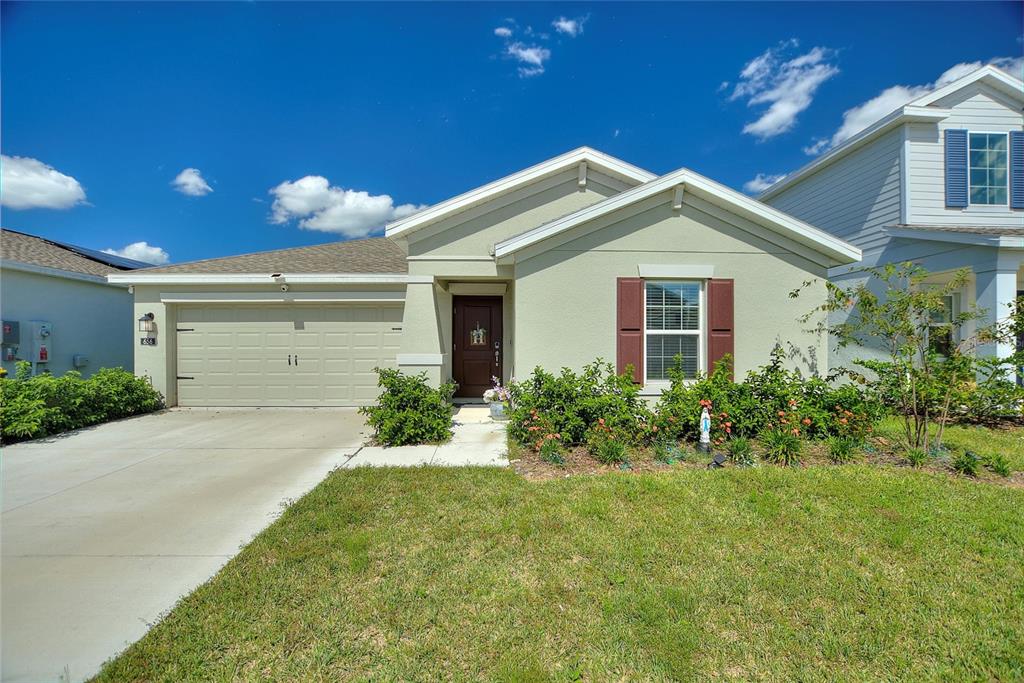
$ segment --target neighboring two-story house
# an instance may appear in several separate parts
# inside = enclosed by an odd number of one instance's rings
[[[940,279],[966,267],[972,272],[967,287],[949,301],[950,311],[973,304],[984,310],[987,323],[1006,316],[1014,300],[1024,287],[1024,82],[994,67],[988,65],[903,106],[849,140],[779,181],[760,196],[762,201],[857,245],[864,253],[858,268],[844,267],[830,269],[830,279],[843,287],[865,276],[856,269],[904,261],[917,262]],[[1009,345],[987,345],[982,352],[1004,356],[1014,351]],[[832,358],[833,366],[850,360],[845,357]]]

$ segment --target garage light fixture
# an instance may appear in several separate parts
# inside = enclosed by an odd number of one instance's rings
[[[154,313],[150,312],[142,315],[138,320],[138,331],[148,333],[155,332],[156,328],[155,321],[154,322],[155,317]]]

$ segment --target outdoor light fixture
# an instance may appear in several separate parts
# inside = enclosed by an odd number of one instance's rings
[[[155,317],[152,311],[141,316],[138,320],[138,331],[148,333],[156,331],[156,326],[154,320]]]

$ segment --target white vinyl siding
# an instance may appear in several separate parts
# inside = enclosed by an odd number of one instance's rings
[[[768,200],[770,205],[848,241],[866,250],[879,245],[888,239],[883,228],[900,222],[900,159],[902,147],[902,130],[896,129],[807,177]]]
[[[907,222],[919,224],[1009,227],[1024,227],[1024,214],[1020,211],[1013,211],[1006,205],[985,205],[971,204],[965,209],[945,207],[944,130],[949,129],[966,129],[970,132],[989,132],[998,133],[1024,129],[1024,117],[1018,109],[1014,109],[1005,96],[997,93],[983,84],[977,84],[936,103],[936,106],[951,108],[951,115],[937,126],[929,124],[911,124],[908,128],[908,186],[910,214]]]
[[[372,402],[379,392],[374,367],[394,367],[401,337],[402,306],[310,305],[183,305],[178,310],[177,341],[178,406],[341,406],[362,405]]]

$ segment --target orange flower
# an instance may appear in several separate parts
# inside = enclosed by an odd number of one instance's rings
[[[731,428],[727,426],[725,429],[726,433],[731,433]]]
[[[795,406],[797,402],[795,399],[790,399],[789,401],[789,405],[791,406]]]
[[[805,426],[811,424],[811,419],[809,418],[804,418],[802,421],[802,422]]]
[[[725,425],[727,428],[732,426],[732,423],[727,421],[726,423],[725,421]]]
[[[598,422],[600,425],[604,425],[605,423],[604,419],[603,418],[599,418]]]
[[[797,435],[801,432],[800,431],[798,428],[794,428],[791,430],[792,434]]]
[[[785,415],[785,411],[778,411],[778,416],[780,417],[784,417]]]
[[[847,424],[848,422],[848,420],[844,417],[839,420],[841,424]]]

